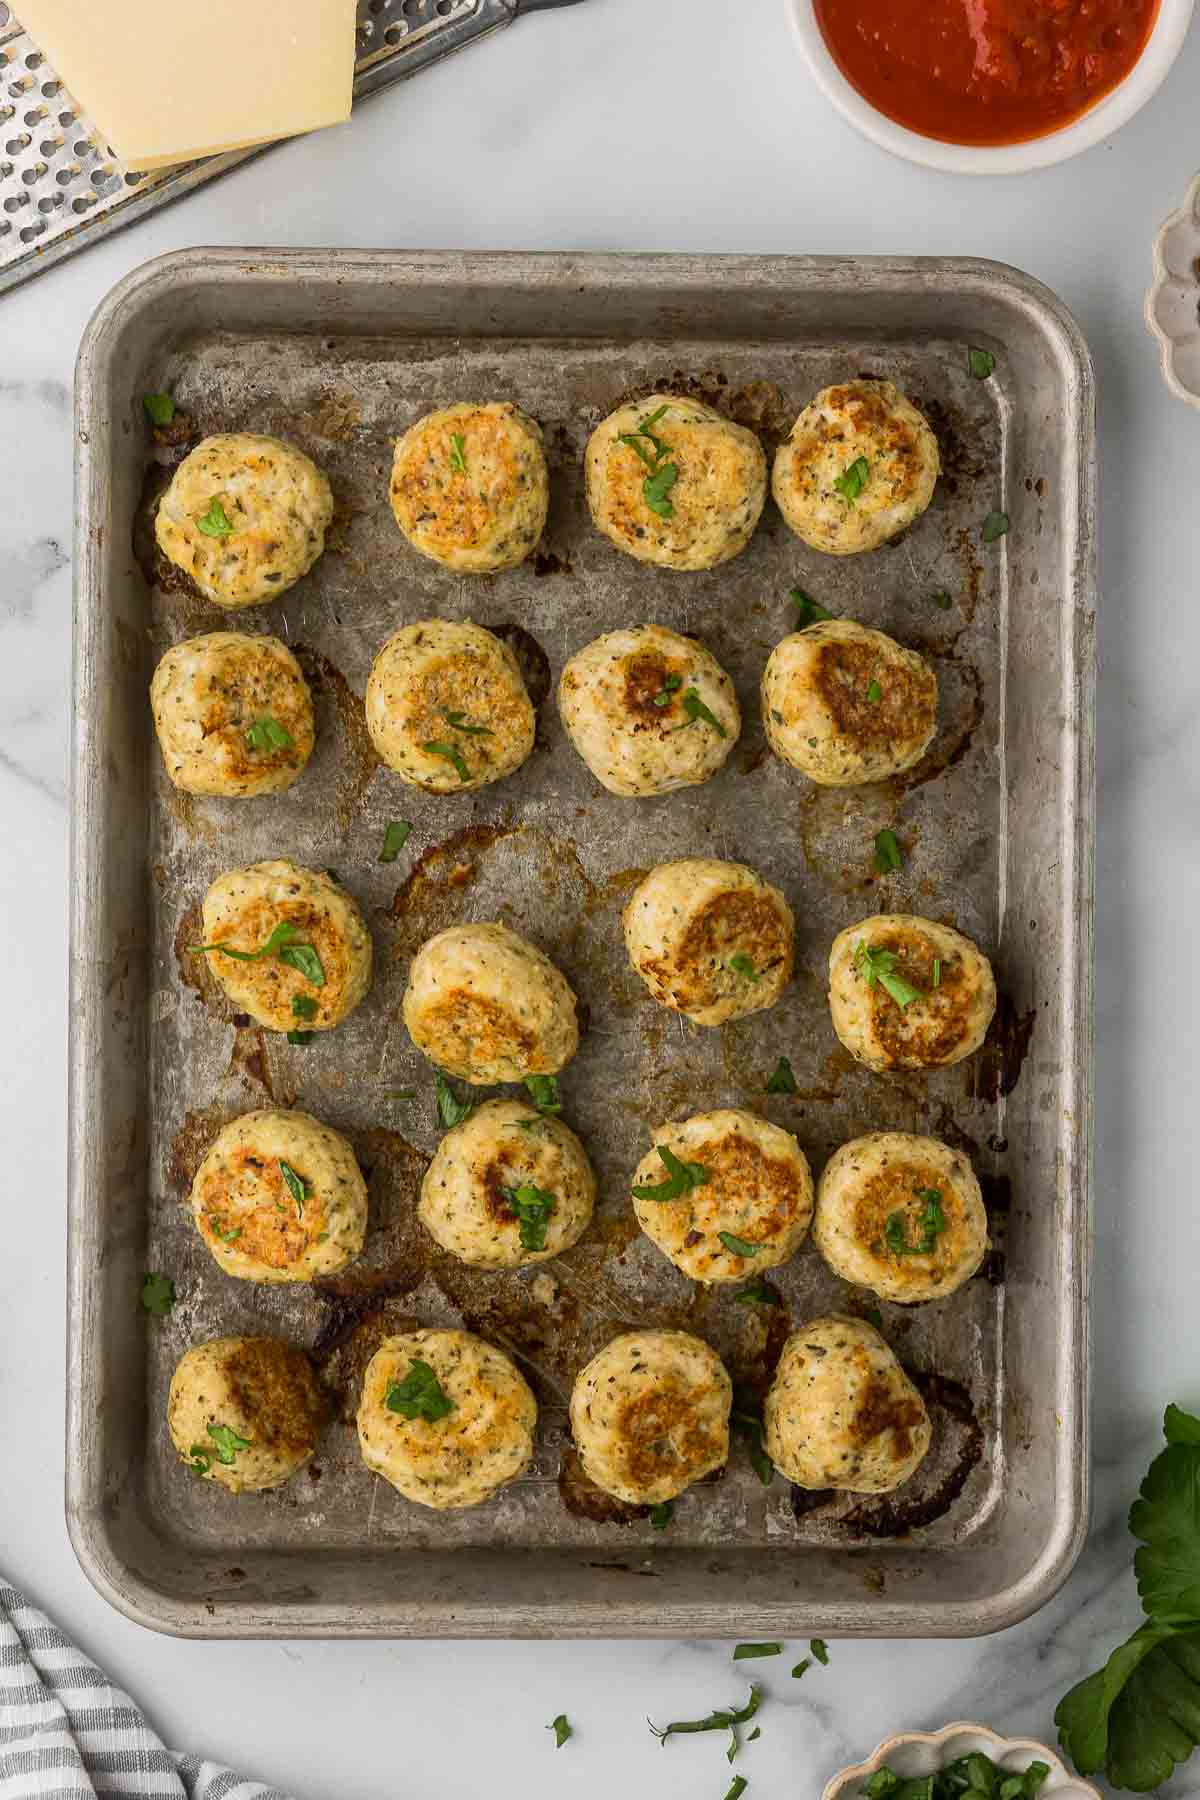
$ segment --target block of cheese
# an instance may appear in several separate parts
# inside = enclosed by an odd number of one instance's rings
[[[14,0],[18,17],[79,105],[129,169],[144,170],[312,130],[344,120],[350,113],[355,55],[356,0],[105,0],[101,6],[82,5],[80,0]]]

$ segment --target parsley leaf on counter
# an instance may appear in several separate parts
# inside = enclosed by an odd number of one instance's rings
[[[556,1748],[562,1748],[573,1735],[573,1730],[565,1714],[559,1714],[546,1729],[553,1731],[556,1739]]]
[[[534,1074],[524,1078],[524,1084],[529,1094],[532,1103],[542,1116],[558,1116],[562,1110],[562,1104],[558,1094],[556,1077],[554,1075]]]
[[[805,1658],[792,1668],[791,1675],[792,1679],[801,1679],[812,1665],[811,1658]]]
[[[825,1641],[819,1638],[814,1638],[810,1643],[810,1650],[813,1657],[823,1666],[828,1666],[830,1660],[828,1647]]]
[[[435,1089],[438,1118],[442,1128],[448,1130],[469,1118],[474,1110],[474,1103],[460,1101],[444,1075],[439,1072],[435,1076]]]
[[[765,1091],[770,1094],[795,1094],[798,1090],[792,1065],[787,1057],[780,1056],[766,1084]]]
[[[152,423],[158,427],[164,427],[172,422],[175,412],[175,406],[172,396],[165,392],[147,394],[143,396],[143,406]]]
[[[790,590],[789,597],[797,609],[796,628],[802,630],[815,623],[834,618],[835,615],[815,601],[800,588]]]
[[[762,1693],[758,1686],[752,1686],[747,1704],[741,1709],[716,1709],[702,1719],[672,1723],[662,1729],[648,1721],[652,1732],[664,1746],[671,1736],[725,1730],[730,1731],[732,1740],[728,1754],[731,1762],[739,1747],[737,1727],[753,1718],[761,1705]]]
[[[432,1367],[419,1358],[413,1358],[407,1373],[402,1381],[390,1380],[386,1391],[385,1405],[388,1410],[412,1421],[419,1418],[432,1423],[440,1420],[456,1410],[455,1402],[444,1392]]]
[[[666,1201],[678,1198],[692,1191],[695,1187],[708,1184],[710,1178],[707,1169],[699,1164],[682,1161],[667,1146],[659,1145],[657,1151],[668,1172],[668,1180],[660,1184],[633,1186],[631,1192],[637,1198],[658,1201]]]
[[[870,473],[870,465],[866,457],[860,456],[851,463],[841,476],[834,479],[833,486],[849,504],[853,504],[861,494],[868,481]]]
[[[380,854],[377,860],[381,863],[391,863],[395,861],[404,847],[413,829],[412,825],[406,821],[392,821],[386,825]]]
[[[738,1775],[734,1779],[723,1800],[740,1800],[749,1784],[745,1777]]]
[[[157,1317],[165,1317],[171,1312],[176,1300],[176,1292],[173,1280],[159,1273],[147,1272],[144,1277],[141,1292],[141,1304],[146,1312]]]
[[[783,1645],[779,1642],[738,1643],[733,1652],[732,1660],[736,1661],[777,1656],[782,1653]]]

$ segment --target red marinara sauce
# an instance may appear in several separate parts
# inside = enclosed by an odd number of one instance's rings
[[[817,21],[832,55],[847,80],[880,112],[921,135],[963,145],[1006,145],[1038,138],[1073,121],[1122,81],[1143,54],[1157,15],[1159,0],[814,0]]]

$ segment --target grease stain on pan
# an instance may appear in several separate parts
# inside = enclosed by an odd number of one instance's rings
[[[322,701],[332,702],[332,722],[341,754],[338,763],[336,813],[342,832],[349,832],[366,791],[382,765],[374,749],[366,724],[363,700],[354,691],[341,671],[327,655],[311,646],[298,642],[292,648],[317,703],[318,743],[326,731],[331,711]]]

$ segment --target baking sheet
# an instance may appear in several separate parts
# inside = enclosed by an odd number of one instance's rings
[[[142,1524],[188,1568],[194,1592],[148,1610],[177,1629],[481,1629],[458,1614],[483,1581],[494,1629],[711,1629],[713,1556],[750,1566],[778,1604],[780,1568],[794,1614],[829,1629],[983,1629],[1022,1508],[1036,1523],[1024,1554],[1077,1540],[1085,1485],[1083,1289],[1087,1027],[1076,975],[1087,910],[1086,663],[1074,640],[1087,609],[1088,509],[1069,479],[1091,469],[1085,353],[1076,345],[1054,396],[1042,346],[1016,345],[1011,314],[1035,303],[1000,273],[963,321],[999,361],[991,382],[970,377],[947,264],[940,296],[871,281],[872,264],[842,270],[841,304],[861,313],[852,327],[820,331],[753,313],[771,286],[785,309],[821,265],[730,260],[717,300],[671,308],[671,334],[653,328],[680,262],[623,262],[630,295],[571,302],[607,271],[575,284],[566,259],[518,259],[556,288],[537,320],[513,264],[499,259],[511,300],[489,296],[484,259],[419,259],[407,317],[380,331],[381,282],[362,284],[361,314],[324,329],[329,298],[297,269],[254,313],[252,264],[239,263],[223,314],[188,318],[186,278],[217,265],[172,259],[184,304],[167,330],[128,334],[120,380],[109,357],[103,399],[119,432],[120,500],[109,492],[133,613],[123,727],[148,789],[141,808],[111,763],[107,780],[142,856],[141,937],[128,960],[144,1078],[138,1149],[140,1266],[170,1272],[182,1296],[170,1320],[142,1328],[125,1373],[146,1411],[124,1480]],[[910,1484],[882,1500],[763,1490],[737,1445],[725,1474],[681,1499],[668,1535],[588,1487],[567,1444],[565,1405],[574,1373],[612,1335],[637,1323],[697,1330],[750,1391],[762,1393],[788,1328],[820,1312],[879,1308],[886,1337],[924,1386],[936,1424],[934,1451]],[[892,1307],[833,1278],[811,1246],[771,1277],[784,1306],[760,1310],[687,1282],[635,1228],[627,1182],[659,1120],[724,1105],[750,1106],[795,1132],[817,1169],[839,1142],[868,1129],[929,1130],[970,1151],[985,1187],[995,1248],[979,1278],[936,1307]],[[431,1078],[398,1017],[408,961],[425,938],[455,920],[501,918],[546,949],[580,994],[588,1029],[559,1087],[601,1180],[597,1219],[583,1242],[554,1263],[519,1273],[468,1271],[428,1242],[413,1216],[420,1175],[437,1140]],[[896,380],[934,423],[945,471],[930,511],[903,539],[868,558],[821,558],[789,534],[771,505],[747,553],[704,576],[634,565],[590,528],[579,463],[588,431],[620,401],[655,389],[694,392],[761,433],[769,452],[820,385],[868,373]],[[156,558],[148,525],[160,483],[197,436],[230,428],[272,431],[302,445],[329,474],[338,506],[330,550],[282,603],[239,616],[238,628],[274,631],[296,648],[318,698],[318,749],[288,795],[234,803],[177,795],[152,747],[143,682],[167,643],[229,622]],[[360,1464],[352,1422],[361,1370],[381,1335],[414,1322],[467,1324],[515,1353],[542,1403],[538,1456],[531,1474],[482,1509],[434,1515],[408,1504]],[[350,1135],[369,1178],[372,1219],[364,1258],[332,1282],[290,1291],[228,1281],[204,1251],[185,1209],[190,1176],[218,1128],[237,1113],[268,1104],[303,1106]],[[819,791],[765,751],[756,688],[769,649],[793,625],[788,590],[797,584],[829,608],[889,631],[929,656],[940,679],[940,733],[920,768],[878,789]],[[279,854],[333,869],[364,905],[377,944],[375,987],[351,1020],[306,1048],[293,1047],[238,1017],[187,951],[204,888],[221,869]],[[651,618],[700,637],[735,679],[744,733],[721,774],[702,787],[639,803],[604,794],[565,740],[550,690],[567,656],[602,631]],[[373,654],[399,624],[436,613],[508,632],[541,704],[534,756],[514,778],[462,798],[418,795],[375,762],[359,704]],[[487,580],[451,577],[408,550],[386,504],[391,442],[416,416],[456,397],[513,398],[544,425],[553,500],[544,544],[524,568]],[[746,860],[786,891],[798,918],[797,980],[772,1011],[708,1032],[656,1006],[625,962],[619,909],[649,865],[691,853]],[[920,911],[956,924],[993,956],[1002,998],[981,1056],[954,1070],[878,1078],[854,1064],[833,1036],[824,995],[828,945],[841,927],[875,910]],[[172,1366],[189,1343],[228,1331],[282,1333],[315,1352],[335,1414],[313,1466],[275,1494],[234,1498],[195,1481],[174,1456],[161,1419]],[[680,1618],[665,1625],[653,1578],[555,1619],[555,1571],[653,1574],[667,1562],[688,1591]],[[355,1616],[320,1622],[321,1569],[334,1562],[366,1578]],[[156,445],[136,415],[141,389],[171,390],[185,418]],[[473,292],[477,324],[452,334],[429,286],[435,276]],[[524,1610],[502,1576],[533,1561],[552,1606]],[[1073,1475],[1061,1468],[1047,1393],[1067,1394]],[[899,875],[873,871],[873,838],[886,824],[906,850]],[[377,864],[385,822],[402,816],[415,827],[398,864]],[[976,1612],[952,1617],[952,1568],[976,1568]],[[1047,719],[1036,684],[1071,674],[1069,705]],[[1014,516],[1010,539],[982,546],[981,520],[999,506]],[[764,1093],[779,1054],[796,1069],[796,1097]],[[440,1570],[425,1613],[405,1588],[435,1557]],[[1025,1315],[1049,1299],[1058,1313],[1048,1347]],[[84,579],[83,611],[105,603],[105,583]],[[1042,1216],[1055,1189],[1061,1236]]]

